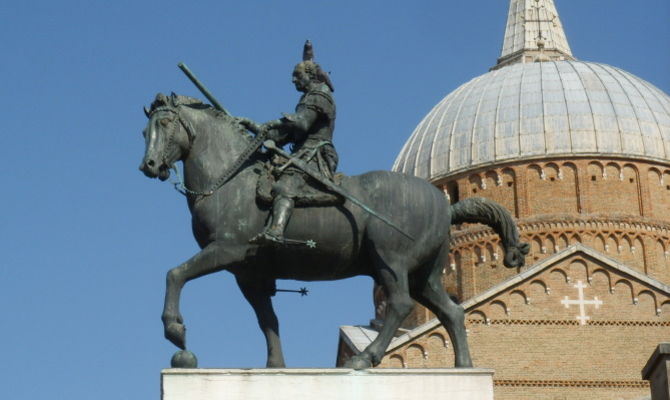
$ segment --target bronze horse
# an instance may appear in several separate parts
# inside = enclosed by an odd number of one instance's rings
[[[448,257],[451,225],[464,222],[480,222],[490,225],[501,236],[505,254],[505,265],[511,268],[523,266],[529,245],[519,242],[516,226],[505,209],[493,202],[478,198],[470,198],[451,206],[443,193],[423,179],[386,171],[375,171],[342,179],[340,187],[402,228],[412,239],[346,200],[335,207],[297,207],[286,229],[286,237],[309,242],[316,246],[286,246],[249,244],[249,239],[261,232],[268,217],[268,205],[257,199],[256,185],[268,152],[256,151],[249,158],[241,157],[254,138],[235,119],[191,97],[159,94],[147,112],[149,120],[144,132],[146,149],[140,168],[146,176],[166,180],[175,162],[182,161],[188,206],[192,215],[192,228],[195,238],[202,250],[191,258],[168,272],[165,301],[162,319],[166,338],[181,349],[185,349],[185,327],[179,308],[180,294],[185,282],[223,269],[233,273],[242,292],[253,308],[267,343],[267,367],[285,367],[279,336],[278,322],[270,299],[276,292],[275,279],[318,280],[335,280],[361,275],[371,276],[383,289],[388,303],[385,322],[378,336],[363,352],[352,357],[346,365],[359,370],[379,364],[395,332],[413,307],[412,298],[434,312],[448,332],[454,346],[456,367],[472,367],[465,331],[463,308],[452,301],[441,284],[441,274]],[[195,366],[195,362],[174,362],[173,366]],[[222,179],[227,170],[230,177]]]

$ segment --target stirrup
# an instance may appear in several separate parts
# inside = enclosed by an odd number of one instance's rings
[[[262,244],[283,245],[295,245],[306,246],[310,248],[316,248],[317,244],[315,241],[310,239],[305,241],[303,240],[288,239],[282,236],[276,236],[271,234],[267,232],[262,232],[250,239],[248,243],[262,245]]]
[[[280,236],[275,236],[265,231],[258,234],[249,240],[249,243],[254,244],[268,244],[272,243],[277,244],[283,244],[286,240]]]

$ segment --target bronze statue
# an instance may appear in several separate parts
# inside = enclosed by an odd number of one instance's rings
[[[323,178],[332,181],[339,160],[332,141],[336,115],[336,105],[332,94],[334,89],[329,77],[314,60],[312,42],[306,41],[303,52],[303,60],[294,68],[292,80],[297,90],[303,94],[293,114],[283,114],[283,118],[268,122],[259,127],[252,121],[241,118],[240,122],[253,131],[266,130],[268,138],[274,140],[280,147],[288,143],[292,144],[293,157],[306,162],[319,171]],[[283,159],[283,165],[279,165],[272,171],[278,180],[272,187],[272,210],[271,217],[263,232],[251,239],[252,243],[274,242],[285,243],[284,231],[294,208],[296,198],[303,198],[303,205],[309,205],[311,199],[304,193],[309,185],[310,179],[302,170],[291,165],[291,159]],[[324,205],[320,201],[312,201],[313,205]],[[332,202],[338,201],[338,197],[332,197]]]
[[[248,120],[236,118],[190,97],[159,94],[146,112],[149,120],[144,131],[146,149],[140,168],[146,176],[166,180],[177,161],[183,162],[185,192],[192,217],[192,227],[195,238],[202,250],[190,259],[168,271],[163,319],[165,337],[181,349],[186,349],[186,332],[179,305],[181,291],[186,282],[211,273],[227,270],[233,273],[242,292],[253,308],[267,343],[267,367],[285,367],[279,336],[278,320],[273,310],[271,298],[276,292],[275,279],[331,280],[363,275],[372,277],[384,290],[388,300],[386,320],[377,338],[362,352],[352,357],[346,365],[359,370],[379,364],[387,347],[404,318],[411,312],[413,298],[435,313],[447,330],[454,346],[456,367],[472,367],[465,333],[463,308],[454,302],[444,290],[441,281],[442,271],[448,257],[451,224],[478,221],[490,225],[502,238],[506,267],[521,267],[529,245],[519,242],[516,226],[504,208],[488,200],[470,197],[451,206],[444,194],[425,180],[388,171],[375,171],[356,176],[332,176],[338,161],[331,144],[322,144],[331,139],[335,107],[329,108],[331,92],[327,79],[316,70],[306,72],[301,62],[295,72],[296,88],[306,91],[294,114],[260,127]],[[196,361],[191,352],[180,351],[172,359],[172,367],[196,367]],[[307,207],[294,207],[310,191],[326,200],[318,207],[310,200]],[[267,138],[294,143],[294,154],[287,154]],[[252,240],[259,232],[266,233],[270,240]],[[290,163],[276,179],[276,169],[284,166],[287,159]],[[266,151],[258,151],[264,141]],[[255,139],[244,128],[256,133]]]

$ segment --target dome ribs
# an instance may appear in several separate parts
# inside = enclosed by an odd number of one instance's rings
[[[595,118],[591,97],[587,88],[584,78],[577,67],[577,63],[569,62],[568,65],[573,69],[581,84],[583,89],[583,94],[585,95],[589,110],[588,113],[582,113],[583,116],[587,115],[591,116],[581,121],[586,123],[586,119],[590,119],[592,123],[592,128],[585,128],[583,124],[575,133],[576,135],[580,135],[580,130],[584,134],[591,134],[593,139],[593,148],[591,149],[584,148],[584,146],[580,147],[582,151],[586,150],[586,151],[590,150],[596,153],[600,153],[600,147],[598,141],[598,136],[596,133],[596,128],[597,124]],[[570,109],[568,107],[568,114],[571,115]]]
[[[655,146],[652,145],[644,138],[650,135],[645,127],[649,126],[648,122],[640,116],[640,111],[645,111],[652,115],[658,127],[658,122],[647,101],[639,89],[627,75],[622,73],[618,68],[609,67],[615,72],[622,77],[624,82],[634,89],[644,103],[647,109],[641,108],[642,104],[633,101],[631,95],[634,93],[624,90],[632,107],[635,114],[639,130],[639,134],[642,138],[643,150],[645,154],[656,153]],[[621,87],[624,87],[623,83]]]
[[[518,64],[492,71],[468,82],[442,100],[420,123],[397,158],[394,169],[423,177],[430,180],[441,179],[463,171],[487,165],[531,159],[565,156],[576,157],[599,156],[653,160],[667,163],[670,155],[670,112],[670,98],[650,84],[628,73],[603,64],[575,61],[558,61],[544,63]]]

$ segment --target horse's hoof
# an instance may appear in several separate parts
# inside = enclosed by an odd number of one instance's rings
[[[356,355],[354,356],[353,356],[344,364],[344,368],[350,368],[356,370],[360,370],[365,369],[372,368],[372,363],[368,360],[366,358]]]
[[[462,363],[457,363],[455,364],[455,368],[474,368],[472,362],[466,362]]]
[[[284,362],[282,361],[268,361],[266,364],[266,368],[286,368],[286,366]]]
[[[171,368],[197,368],[197,358],[194,353],[187,350],[180,350],[174,354],[171,360]]]
[[[169,324],[165,327],[165,337],[176,346],[184,350],[185,348],[185,333],[186,329],[184,325],[179,323],[174,322]]]

